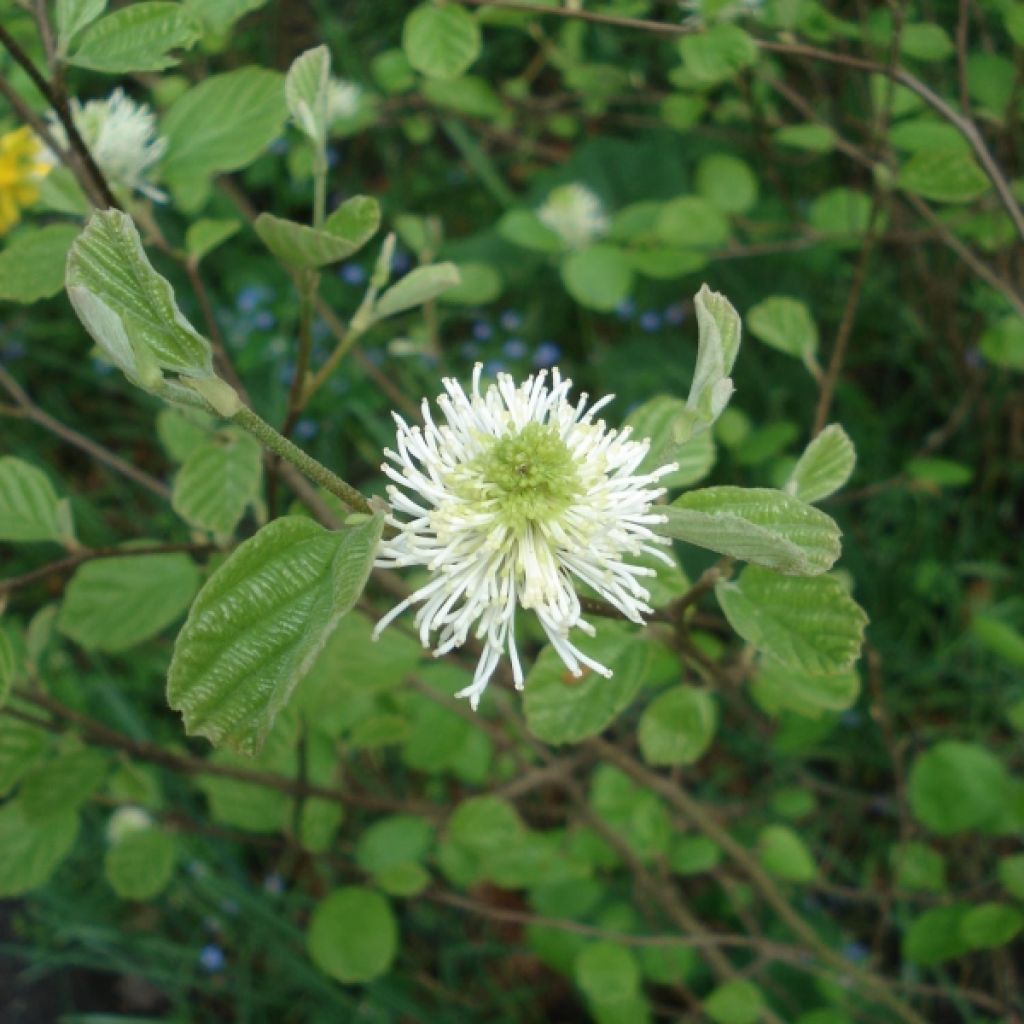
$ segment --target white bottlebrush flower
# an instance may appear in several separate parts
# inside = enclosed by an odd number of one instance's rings
[[[111,184],[139,192],[157,201],[167,199],[165,195],[146,180],[153,166],[164,155],[168,140],[157,135],[156,116],[148,105],[135,102],[118,86],[107,99],[91,100],[82,105],[76,98],[71,98],[71,112],[74,123],[97,165]],[[49,131],[62,146],[68,147],[67,134],[53,111],[47,115]]]
[[[608,221],[599,197],[590,189],[578,182],[554,188],[537,212],[542,223],[556,233],[567,248],[582,248],[604,235],[608,228]]]
[[[327,102],[327,120],[328,124],[353,117],[359,111],[363,94],[362,86],[354,82],[340,79],[332,79],[328,87]]]
[[[579,650],[569,637],[573,628],[593,636],[595,628],[583,620],[575,583],[584,583],[635,623],[651,610],[643,580],[654,570],[630,563],[629,557],[647,553],[671,562],[660,546],[670,543],[650,529],[666,519],[651,506],[665,491],[656,482],[677,467],[673,463],[650,473],[636,473],[648,451],[650,442],[630,440],[630,429],[612,430],[593,416],[612,399],[610,395],[588,407],[585,393],[573,405],[567,397],[572,384],[553,369],[549,385],[544,370],[518,386],[504,373],[481,394],[481,365],[476,366],[469,396],[455,379],[443,380],[445,393],[436,400],[446,422],[435,424],[428,401],[422,403],[423,427],[407,425],[397,414],[397,451],[386,450],[383,470],[397,486],[389,486],[391,535],[382,542],[376,564],[382,567],[423,566],[433,574],[427,583],[388,613],[376,626],[375,637],[408,606],[420,605],[415,620],[423,646],[431,646],[431,633],[439,632],[434,652],[438,656],[464,644],[471,634],[484,645],[471,685],[461,691],[475,709],[502,654],[509,652],[516,688],[523,688],[523,672],[515,645],[514,622],[517,606],[533,611],[565,665],[578,677],[583,665],[606,676],[611,672]]]

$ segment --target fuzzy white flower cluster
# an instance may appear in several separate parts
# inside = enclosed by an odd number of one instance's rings
[[[507,650],[517,688],[522,688],[524,676],[513,633],[517,607],[532,610],[567,668],[578,677],[585,666],[608,677],[610,671],[580,651],[569,638],[572,628],[593,636],[595,629],[583,619],[576,583],[583,583],[636,623],[652,610],[643,580],[655,571],[627,560],[645,553],[672,562],[660,547],[670,542],[650,529],[666,519],[651,508],[664,491],[656,481],[677,468],[674,463],[645,474],[637,472],[648,451],[650,442],[630,440],[630,429],[610,430],[594,416],[612,399],[610,395],[587,407],[587,395],[569,401],[570,382],[553,369],[549,385],[545,370],[516,386],[511,376],[502,374],[481,393],[481,366],[476,366],[469,396],[455,379],[443,380],[445,393],[436,400],[445,422],[436,424],[426,399],[422,407],[424,426],[411,426],[396,414],[397,451],[386,450],[383,470],[395,485],[389,486],[391,535],[382,542],[376,564],[382,567],[423,566],[432,573],[428,582],[389,612],[376,626],[375,637],[408,606],[419,605],[415,621],[423,646],[431,647],[431,633],[439,633],[434,652],[438,656],[464,644],[471,634],[484,645],[472,683],[458,694],[476,707],[501,657]]]
[[[168,141],[157,134],[156,116],[148,105],[135,102],[118,86],[107,99],[91,100],[82,105],[75,97],[71,101],[71,111],[74,124],[101,171],[112,185],[139,192],[156,201],[164,201],[167,196],[147,180],[153,167],[163,155]],[[67,133],[52,110],[47,116],[49,130],[57,142],[68,147]],[[57,163],[55,155],[50,154],[51,162]]]
[[[337,121],[353,117],[359,110],[363,94],[362,86],[354,82],[335,78],[329,84],[327,95],[327,121],[329,125]]]
[[[608,229],[608,222],[600,198],[591,190],[578,182],[554,188],[537,212],[542,223],[556,233],[566,247],[572,249],[583,248],[604,235]]]

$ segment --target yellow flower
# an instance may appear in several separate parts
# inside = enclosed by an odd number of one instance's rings
[[[40,195],[36,183],[47,175],[52,165],[44,160],[45,149],[28,125],[0,136],[0,235],[5,234],[20,218],[20,210],[36,201]]]

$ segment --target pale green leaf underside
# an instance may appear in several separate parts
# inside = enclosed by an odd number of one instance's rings
[[[715,587],[716,596],[730,624],[742,638],[779,663],[810,674],[837,673],[850,669],[860,654],[867,617],[836,578],[825,576],[806,578],[785,577],[756,567],[747,567],[735,583],[720,583]]]
[[[126,650],[156,635],[182,615],[194,596],[199,584],[198,569],[186,554],[162,553],[93,560],[80,566],[67,587],[57,622],[60,631],[88,650],[101,650],[114,653]]]
[[[380,220],[379,204],[372,197],[356,196],[345,202],[327,218],[322,229],[315,228],[262,212],[254,222],[254,229],[270,251],[285,265],[301,269],[315,269],[347,258],[360,249],[377,230]]]
[[[856,461],[856,453],[853,443],[841,426],[832,423],[809,444],[793,469],[785,486],[786,491],[803,501],[811,503],[822,500],[837,491],[846,483],[853,471]]]
[[[173,836],[157,827],[150,827],[129,833],[108,848],[104,861],[104,872],[108,882],[117,895],[123,899],[141,901],[152,900],[164,890],[172,878],[177,857],[177,842]]]
[[[239,432],[226,432],[226,436],[202,443],[191,451],[175,478],[172,493],[172,507],[187,523],[220,536],[228,535],[234,530],[249,504],[257,497],[261,475],[261,448],[252,438]]]
[[[773,489],[722,486],[687,492],[671,505],[659,508],[668,518],[668,523],[655,527],[664,535],[787,574],[813,575],[827,571],[838,558],[841,550],[839,528],[829,516],[792,496]]]
[[[393,315],[436,298],[447,289],[460,283],[460,276],[457,266],[449,261],[416,268],[382,294],[374,308],[374,317],[381,318]]]
[[[26,542],[59,541],[70,538],[72,534],[68,513],[62,510],[62,505],[48,477],[36,467],[13,456],[0,457],[0,541]]]
[[[247,754],[260,748],[277,716],[341,619],[353,606],[365,584],[383,524],[379,517],[353,528],[331,533],[306,518],[285,517],[275,520],[246,542],[213,574],[197,598],[176,643],[168,679],[167,695],[170,706],[182,713],[187,733],[206,737],[215,744],[225,743]]]
[[[327,127],[327,95],[331,64],[330,52],[326,46],[322,45],[302,53],[292,63],[285,78],[285,96],[289,111],[298,127],[318,146],[322,147],[325,143]]]

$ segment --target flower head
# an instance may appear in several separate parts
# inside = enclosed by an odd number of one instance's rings
[[[83,106],[77,99],[71,99],[71,111],[74,124],[103,174],[114,185],[139,192],[158,202],[167,197],[147,181],[148,174],[166,150],[168,140],[158,136],[155,113],[145,104],[137,103],[118,86],[107,99],[87,101]],[[66,131],[53,111],[48,117],[50,132],[58,143],[66,147],[68,143]]]
[[[328,124],[353,117],[359,110],[363,93],[361,86],[357,83],[341,79],[332,79],[329,85],[327,97],[327,118]]]
[[[573,628],[592,636],[596,630],[583,619],[576,585],[581,582],[638,624],[651,609],[642,579],[654,571],[628,561],[644,552],[670,562],[659,546],[670,543],[649,529],[666,518],[652,510],[652,503],[665,492],[656,482],[677,467],[673,464],[648,473],[638,473],[650,443],[631,440],[629,428],[610,431],[595,415],[613,396],[588,406],[585,393],[573,405],[568,397],[572,384],[555,370],[536,373],[517,388],[511,376],[503,373],[481,393],[481,365],[476,365],[469,396],[455,379],[443,380],[445,393],[436,400],[445,421],[438,426],[425,399],[422,408],[424,427],[407,425],[397,414],[397,451],[387,450],[383,471],[395,483],[388,488],[393,534],[382,542],[376,565],[384,567],[423,566],[433,574],[427,583],[388,613],[377,625],[375,636],[409,605],[420,605],[415,621],[425,647],[438,632],[434,653],[439,656],[465,643],[471,634],[484,645],[472,683],[460,692],[475,708],[503,653],[508,652],[517,689],[523,686],[523,672],[515,644],[514,623],[517,607],[532,610],[564,663],[578,677],[583,665],[606,676],[611,672],[579,650],[569,636]]]
[[[556,233],[567,248],[582,248],[604,235],[608,228],[608,222],[601,201],[593,191],[580,183],[572,183],[554,189],[537,212],[542,223]]]
[[[37,200],[39,196],[37,184],[51,170],[51,166],[44,158],[45,150],[29,127],[25,126],[0,136],[0,235],[4,234],[20,220],[20,211]]]

